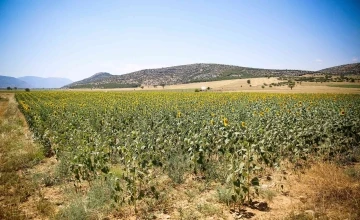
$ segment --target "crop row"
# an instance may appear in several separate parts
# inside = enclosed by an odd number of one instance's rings
[[[227,184],[231,190],[233,202],[250,201],[257,192],[259,184],[259,174],[264,167],[279,167],[284,160],[299,163],[315,157],[330,159],[340,156],[346,160],[352,160],[355,154],[359,152],[360,130],[360,95],[308,94],[264,94],[242,93],[198,93],[176,92],[26,92],[15,94],[20,106],[35,137],[43,144],[46,154],[50,155],[54,154],[68,164],[74,182],[89,181],[99,178],[112,178],[115,201],[136,204],[136,200],[146,196],[157,197],[156,180],[159,170],[169,176],[174,182],[181,183],[186,175],[192,173],[203,178]]]

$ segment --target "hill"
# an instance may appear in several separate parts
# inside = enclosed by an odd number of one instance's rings
[[[289,76],[299,76],[301,75],[319,73],[313,71],[268,69],[253,68],[219,64],[208,64],[200,63],[198,64],[183,65],[163,68],[151,69],[146,69],[122,75],[112,75],[108,73],[98,73],[88,78],[65,86],[67,88],[113,88],[136,87],[142,85],[170,85],[197,82],[212,81],[231,79],[239,79],[259,77],[266,77],[270,76],[274,77]],[[360,73],[353,64],[348,64],[353,66],[346,68],[359,75]],[[333,71],[335,74],[337,66],[329,69],[335,68]]]
[[[23,81],[30,85],[30,88],[60,88],[68,84],[72,83],[73,82],[69,79],[65,78],[61,78],[51,77],[47,78],[32,76],[26,76],[17,78]]]
[[[21,80],[14,77],[4,76],[0,76],[0,88],[14,87],[21,88],[30,88],[31,86],[27,83]]]
[[[162,85],[160,84],[170,85],[195,82],[208,81],[213,81],[229,79],[236,79],[267,76],[302,75],[310,73],[310,71],[296,70],[276,70],[252,68],[229,65],[215,64],[199,64],[183,65],[163,68],[151,69],[146,69],[122,75],[112,75],[108,73],[98,73],[90,77],[66,86],[68,88],[84,88],[97,87],[110,88],[133,87],[141,85]]]
[[[342,75],[340,74],[351,75],[359,75],[360,73],[360,63],[352,63],[354,64],[349,64],[337,66],[329,68],[324,69],[319,71],[320,73],[336,75]]]
[[[114,76],[109,73],[105,72],[101,72],[97,73],[88,78],[75,82],[78,84],[85,84],[92,83],[103,80],[106,80],[104,79]]]

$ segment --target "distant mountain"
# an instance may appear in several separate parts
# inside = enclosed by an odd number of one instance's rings
[[[31,86],[27,83],[19,79],[14,77],[4,76],[0,76],[0,88],[14,87],[21,88],[30,88]]]
[[[122,75],[112,75],[108,73],[101,72],[83,80],[75,82],[64,87],[67,88],[111,88],[134,87],[142,85],[159,85],[163,84],[167,85],[176,84],[196,82],[212,81],[230,79],[248,78],[272,76],[274,77],[289,76],[298,76],[306,74],[326,73],[333,74],[339,74],[345,72],[355,74],[360,74],[359,67],[360,64],[351,64],[334,67],[318,71],[291,70],[267,69],[253,68],[219,64],[207,64],[202,63],[198,64],[194,64],[152,69],[146,69]]]
[[[60,88],[68,84],[72,83],[73,82],[69,79],[65,78],[61,78],[51,77],[47,78],[32,76],[26,76],[17,78],[29,84],[30,86],[30,88]]]
[[[352,63],[354,64],[349,64],[337,66],[320,70],[319,72],[321,73],[336,74],[341,75],[339,74],[354,75],[359,75],[360,73],[360,63]]]

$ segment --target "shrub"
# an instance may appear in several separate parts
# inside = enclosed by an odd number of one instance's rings
[[[30,92],[30,89],[28,88],[25,89],[26,92]]]
[[[41,197],[40,201],[37,202],[36,207],[37,209],[42,215],[47,216],[51,216],[54,212],[55,211],[54,207],[50,201],[49,203],[49,201],[42,198]]]
[[[96,181],[90,189],[87,195],[88,197],[87,208],[90,209],[95,209],[99,210],[102,209],[102,210],[106,209],[106,206],[111,205],[112,201],[113,201],[112,196],[114,193],[111,187],[111,186],[110,182],[106,181],[104,182],[100,181]]]
[[[85,205],[81,198],[78,199],[74,201],[65,208],[59,211],[55,217],[55,219],[59,219],[76,220],[85,220],[90,218],[89,214],[85,208]]]
[[[221,187],[217,189],[217,193],[218,201],[222,203],[228,204],[229,206],[232,201],[233,200],[232,197],[231,189],[225,188],[226,187]]]
[[[189,166],[187,162],[187,159],[185,155],[181,153],[177,152],[171,152],[168,158],[168,162],[166,168],[167,173],[171,180],[176,183],[179,184],[184,182],[184,175],[186,172]]]

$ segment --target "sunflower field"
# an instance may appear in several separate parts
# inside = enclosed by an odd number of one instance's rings
[[[228,185],[231,191],[232,202],[239,203],[249,201],[257,194],[260,174],[265,167],[280,167],[283,161],[299,164],[314,158],[329,160],[339,158],[343,161],[355,160],[359,154],[360,130],[360,95],[319,94],[286,94],[187,92],[79,92],[66,91],[42,92],[34,91],[30,93],[22,92],[16,94],[16,98],[36,139],[44,146],[45,153],[49,156],[54,154],[60,159],[65,161],[71,174],[70,180],[76,184],[101,178],[111,179],[114,191],[113,198],[116,202],[134,204],[144,197],[158,197],[156,181],[160,174],[166,174],[176,183],[182,183],[187,174]]]

